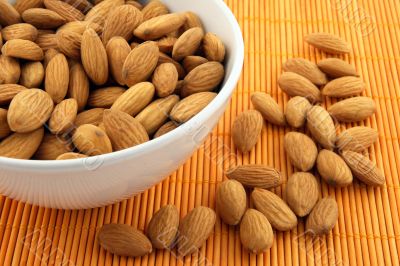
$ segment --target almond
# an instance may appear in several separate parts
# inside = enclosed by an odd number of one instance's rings
[[[19,81],[21,73],[20,65],[17,59],[3,55],[0,55],[0,63],[1,67],[0,72],[0,79],[6,84],[15,84]]]
[[[128,225],[122,224],[107,224],[102,226],[97,235],[97,238],[101,246],[106,250],[114,254],[124,256],[142,256],[146,254],[151,253],[152,249],[151,243],[147,237],[140,231]]]
[[[38,35],[38,32],[36,28],[30,24],[26,23],[17,23],[19,24],[14,24],[6,27],[1,30],[2,36],[4,40],[9,41],[7,40],[18,39],[22,39],[31,41],[35,41]]]
[[[87,158],[88,156],[83,154],[72,152],[69,152],[62,154],[57,157],[56,160],[67,160],[72,159]]]
[[[88,103],[87,104],[92,107],[104,108],[108,108],[112,106],[115,101],[126,91],[124,88],[120,87],[107,87],[98,89],[91,91],[88,99]]]
[[[66,141],[63,137],[51,134],[45,134],[42,141],[35,154],[33,158],[39,160],[54,160],[59,156],[62,154],[72,151],[72,147],[70,142]]]
[[[109,138],[103,130],[96,126],[91,124],[83,124],[77,128],[73,135],[72,139],[74,144],[78,150],[84,154],[91,156],[103,154],[112,152],[112,146],[111,142]]]
[[[11,134],[11,130],[9,127],[7,119],[7,110],[2,108],[0,108],[0,139],[2,139],[6,137]]]
[[[345,61],[338,58],[327,58],[322,60],[317,63],[318,67],[331,78],[337,78],[345,76],[354,76],[358,77],[359,75],[353,65],[350,64]]]
[[[311,33],[305,37],[305,41],[309,44],[327,53],[334,54],[343,54],[350,53],[351,51],[351,45],[346,41],[340,37],[338,36],[327,33]]]
[[[61,53],[50,60],[46,69],[45,82],[45,88],[46,92],[50,95],[54,102],[57,103],[61,102],[65,97],[68,91],[69,79],[69,69],[67,60],[65,56]]]
[[[143,8],[143,5],[140,3],[134,0],[128,0],[124,2],[126,3],[125,4],[134,6],[135,7],[140,10],[144,9]]]
[[[285,117],[288,124],[293,127],[296,128],[302,127],[305,124],[306,120],[307,113],[311,108],[312,106],[306,98],[299,96],[295,96],[288,101],[286,105],[285,112]]]
[[[81,49],[82,35],[79,34],[72,31],[68,31],[64,30],[66,31],[61,31],[56,34],[56,36],[57,46],[60,51],[70,58],[74,59],[79,60],[81,56]]]
[[[28,9],[22,13],[22,17],[25,22],[30,24],[40,29],[53,29],[57,28],[66,23],[67,20],[63,17],[61,16],[57,13],[51,10],[42,8],[30,8],[32,9]]]
[[[179,96],[175,95],[171,95],[164,98],[159,99],[154,101],[140,112],[136,117],[136,118],[144,127],[149,135],[151,135],[157,131],[165,122],[168,118],[170,113],[173,108],[179,101]]]
[[[168,248],[172,246],[175,240],[176,236],[178,232],[179,222],[179,213],[177,208],[173,205],[165,205],[156,212],[152,217],[148,225],[147,230],[147,234],[154,248],[161,249]]]
[[[336,145],[339,150],[348,150],[357,152],[361,152],[365,150],[369,147],[375,142],[376,142],[379,136],[377,130],[368,127],[358,126],[359,127],[354,127],[346,130],[339,134],[336,141]]]
[[[312,102],[317,102],[321,101],[321,93],[319,90],[312,82],[300,75],[292,72],[285,72],[281,74],[278,80],[279,87],[286,93],[290,96],[300,96],[304,97],[308,99]]]
[[[371,161],[366,157],[361,154],[351,151],[343,151],[341,155],[347,164],[350,168],[353,174],[360,180],[368,185],[377,186],[383,185],[385,182],[385,178],[383,174],[380,169],[378,169],[375,163]]]
[[[280,126],[285,126],[286,124],[285,116],[280,107],[272,97],[268,94],[261,92],[256,92],[251,95],[251,101],[255,109],[261,113],[264,119],[273,124]]]
[[[316,163],[318,171],[322,178],[329,184],[335,186],[346,186],[352,183],[353,177],[350,169],[342,158],[334,152],[324,149],[319,152]]]
[[[111,141],[114,151],[122,150],[128,148],[138,145],[145,142],[149,140],[149,137],[145,129],[138,120],[134,118],[128,114],[124,112],[116,110],[104,110],[103,121],[105,130]]]
[[[165,37],[160,39],[156,41],[157,45],[159,48],[160,52],[167,53],[172,53],[173,48],[175,43],[176,43],[177,39],[178,38],[173,37],[169,37],[167,36]]]
[[[103,108],[93,108],[82,112],[78,114],[75,120],[74,124],[78,127],[85,124],[91,124],[97,126],[103,121],[103,113],[105,109]]]
[[[57,39],[57,35],[53,33],[40,32],[39,30],[38,38],[37,36],[36,42],[39,47],[44,51],[51,49],[58,49]]]
[[[82,65],[79,63],[75,63],[70,69],[69,85],[68,92],[68,96],[75,99],[77,102],[78,106],[78,110],[83,110],[86,105],[88,99],[89,91],[89,81],[87,76],[84,70]]]
[[[20,84],[28,88],[39,88],[41,85],[43,81],[44,77],[44,68],[41,62],[37,61],[35,62],[28,62],[23,65],[21,69],[21,73]]]
[[[145,42],[135,48],[130,52],[125,61],[123,65],[122,72],[122,76],[128,86],[132,86],[140,82],[146,81],[150,76],[156,67],[157,65],[159,55],[159,51],[158,47],[155,42]]]
[[[74,21],[79,21],[83,20],[85,16],[77,9],[69,4],[68,3],[57,0],[44,0],[44,4],[46,8],[57,13],[67,21],[69,22]]]
[[[346,76],[344,77],[338,78],[331,81],[323,87],[322,94],[327,96],[341,98],[352,96],[359,94],[365,90],[365,84],[360,78],[351,76]]]
[[[65,0],[65,2],[69,4],[79,10],[83,13],[85,13],[93,7],[92,3],[87,0]]]
[[[6,138],[0,142],[0,157],[6,157],[20,159],[30,159],[34,154],[42,141],[44,133],[43,127],[42,127],[28,133],[14,133]]]
[[[171,119],[179,123],[182,123],[186,122],[205,108],[218,94],[211,92],[201,92],[193,94],[186,98],[181,100],[180,102],[175,105],[170,114]]]
[[[125,39],[121,37],[114,37],[109,40],[106,46],[106,50],[110,69],[111,74],[118,84],[123,85],[126,83],[123,77],[122,72],[123,65],[127,57],[131,51],[131,49],[129,45]]]
[[[202,64],[190,71],[184,79],[184,86],[181,93],[182,97],[186,97],[192,94],[200,92],[209,91],[213,90],[220,84],[224,77],[224,67],[218,62],[209,62]]]
[[[290,132],[285,135],[284,140],[284,147],[287,155],[289,159],[293,166],[299,169],[304,172],[310,170],[314,166],[316,158],[317,158],[318,152],[317,148],[313,140],[306,135],[298,132]]]
[[[53,102],[49,94],[42,90],[38,89],[30,89],[28,90],[24,90],[17,94],[12,100],[9,107],[8,114],[8,123],[11,129],[16,132],[21,133],[29,132],[37,129],[43,125],[49,118],[53,110]]]
[[[251,198],[254,204],[256,209],[265,215],[265,216],[271,224],[273,228],[281,231],[285,231],[290,230],[297,225],[297,217],[285,202],[277,195],[267,190],[256,188],[251,194]]]
[[[76,99],[70,98],[72,99],[67,99],[62,101],[56,105],[51,116],[49,120],[49,127],[50,131],[54,134],[60,134],[64,133],[68,130],[74,126],[74,122],[77,116],[78,107]]]
[[[142,10],[143,16],[143,21],[145,21],[155,17],[168,14],[169,12],[168,8],[161,2],[157,0],[153,0],[146,4]]]
[[[204,35],[202,28],[196,27],[188,30],[183,33],[177,40],[173,48],[172,55],[173,59],[177,61],[181,61],[184,57],[192,55],[197,51],[200,45]]]
[[[43,63],[44,69],[46,69],[48,64],[52,58],[56,56],[56,55],[60,53],[57,49],[53,48],[49,48],[51,49],[46,50],[44,56]]]
[[[178,81],[178,73],[175,67],[172,63],[165,63],[158,66],[153,73],[152,82],[154,85],[158,96],[161,97],[165,97],[173,93],[176,87],[176,85]]]
[[[23,14],[23,12],[29,9],[31,9],[41,7],[43,6],[43,1],[41,0],[17,0],[14,6],[17,11],[21,14]]]
[[[212,33],[208,33],[204,35],[203,41],[202,48],[206,57],[209,61],[212,61],[223,62],[225,57],[225,47],[221,39],[216,35]]]
[[[173,121],[168,121],[157,130],[153,137],[154,138],[160,137],[161,136],[177,128],[180,125],[177,122]]]
[[[328,108],[328,112],[336,119],[341,122],[357,122],[362,121],[366,119],[374,114],[376,110],[376,106],[374,100],[368,97],[361,96],[359,97],[355,97],[340,101],[334,104]]]
[[[319,195],[319,185],[317,180],[311,173],[305,172],[297,172],[290,176],[286,186],[286,192],[287,202],[290,207],[299,217],[303,217],[309,214],[317,202]]]
[[[323,107],[319,106],[313,106],[307,113],[307,126],[315,140],[322,145],[325,149],[333,149],[336,139],[336,131],[334,123],[331,117],[327,111]]]
[[[243,112],[236,117],[233,124],[232,129],[232,133],[231,131],[233,141],[236,147],[243,153],[251,151],[251,150],[257,143],[262,130],[263,124],[263,120],[262,115],[257,111],[253,110],[249,110]]]
[[[145,21],[137,27],[134,31],[134,35],[139,38],[145,40],[154,40],[159,38],[165,35],[178,29],[182,26],[185,21],[185,16],[179,13],[171,13],[173,14],[168,14],[155,17]]]
[[[40,61],[42,60],[44,56],[43,51],[36,43],[26,40],[16,39],[12,39],[14,40],[7,41],[3,46],[1,50],[4,56],[8,56],[23,59],[35,61]]]
[[[1,13],[0,20],[0,25],[4,25],[5,26],[14,24],[19,23],[21,22],[21,18],[19,12],[7,1],[0,1],[0,15]]]
[[[9,104],[16,95],[20,92],[27,89],[26,87],[16,84],[0,84],[0,104]]]
[[[103,26],[108,15],[117,7],[123,5],[125,1],[121,0],[104,0],[94,6],[86,15],[84,20],[87,21],[98,24],[98,25]]]
[[[254,253],[261,253],[272,247],[274,237],[273,232],[271,225],[266,217],[260,212],[256,210],[252,209],[248,209],[245,213],[240,224],[240,239],[243,246],[247,249]]]
[[[266,165],[256,164],[246,165],[238,166],[231,168],[225,172],[226,176],[231,179],[237,180],[245,186],[248,187],[254,187],[263,188],[267,189],[279,186],[282,182],[282,178],[279,171],[273,168]]]
[[[184,78],[186,75],[186,73],[183,67],[177,62],[167,55],[161,52],[160,51],[157,66],[164,63],[173,63],[176,68],[178,72],[178,75],[180,79]]]
[[[188,255],[192,253],[197,251],[205,242],[212,232],[216,221],[216,217],[215,212],[211,209],[203,206],[199,206],[190,211],[182,220],[179,227],[178,250],[179,254],[183,256]]]
[[[338,208],[337,204],[335,200],[331,198],[321,198],[317,203],[311,212],[307,219],[306,224],[306,231],[314,235],[328,234],[332,230],[336,223],[338,219]]]
[[[230,225],[235,225],[239,223],[246,209],[246,192],[242,184],[235,180],[226,180],[218,186],[216,196],[216,206],[219,215],[224,222]]]
[[[326,75],[320,70],[316,64],[308,60],[301,58],[293,58],[288,60],[283,64],[282,69],[287,72],[292,72],[300,75],[304,77],[316,85],[323,85],[327,83],[328,81]]]
[[[205,58],[200,56],[186,56],[183,61],[182,64],[187,73],[188,73],[198,66],[202,64],[206,63],[209,61]]]
[[[81,57],[83,66],[89,78],[97,85],[101,85],[105,83],[108,78],[108,65],[107,54],[105,48],[96,32],[93,29],[89,28],[83,33],[81,45]]]
[[[69,22],[58,28],[57,33],[64,31],[68,31],[77,33],[78,34],[82,35],[86,29],[91,28],[99,35],[101,35],[103,29],[102,26],[96,23],[89,21],[71,21],[73,22]]]

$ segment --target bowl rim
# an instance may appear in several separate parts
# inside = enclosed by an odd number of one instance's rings
[[[186,134],[187,128],[191,128],[199,124],[203,124],[207,118],[208,113],[214,113],[224,102],[228,100],[236,86],[241,74],[244,60],[244,43],[242,33],[238,22],[232,12],[223,0],[217,0],[213,1],[223,13],[228,20],[229,24],[232,25],[234,34],[234,42],[237,47],[236,55],[237,59],[233,64],[231,72],[222,88],[215,98],[201,111],[181,126],[159,137],[139,145],[122,150],[100,155],[84,158],[64,160],[30,160],[5,157],[0,157],[0,166],[3,168],[15,169],[16,168],[28,168],[31,170],[51,171],[55,170],[60,171],[64,170],[73,171],[80,171],[84,166],[84,161],[89,158],[92,160],[101,160],[103,165],[109,165],[114,164],[131,156],[136,153],[147,152],[158,149],[159,146],[173,141],[178,137]]]

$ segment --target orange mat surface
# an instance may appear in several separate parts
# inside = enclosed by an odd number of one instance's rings
[[[245,59],[243,73],[229,107],[213,132],[204,144],[183,166],[164,181],[140,195],[107,207],[87,210],[69,211],[41,208],[16,201],[0,196],[0,265],[19,264],[37,265],[44,264],[69,265],[268,265],[399,265],[400,243],[400,188],[399,184],[400,156],[399,136],[400,132],[400,48],[400,1],[394,0],[226,0],[241,25],[245,43]],[[143,230],[154,212],[167,203],[176,204],[182,216],[199,204],[215,208],[215,193],[218,183],[225,179],[223,170],[233,164],[264,163],[278,168],[286,179],[293,171],[283,150],[283,135],[289,130],[268,124],[264,126],[262,136],[255,149],[248,155],[237,155],[231,140],[230,131],[233,120],[240,112],[251,108],[250,95],[252,91],[265,91],[270,93],[283,108],[289,98],[277,87],[277,79],[281,72],[281,65],[287,58],[302,57],[317,61],[326,55],[305,44],[302,37],[308,33],[320,31],[330,32],[341,36],[353,44],[353,53],[342,58],[355,65],[368,86],[364,94],[375,99],[378,112],[371,118],[360,124],[376,128],[379,132],[379,140],[369,151],[369,156],[383,170],[386,177],[386,184],[380,188],[367,187],[356,181],[353,185],[343,188],[332,188],[321,181],[321,196],[333,196],[339,204],[339,220],[330,235],[313,238],[304,235],[304,223],[301,219],[296,229],[285,233],[276,232],[273,246],[268,252],[258,255],[250,254],[241,247],[237,228],[227,226],[218,219],[212,236],[196,255],[180,260],[168,251],[158,251],[144,257],[135,259],[115,256],[101,249],[95,239],[96,231],[105,223],[116,222],[129,224]],[[284,185],[274,191],[285,198]],[[330,106],[334,101],[328,98],[323,105]],[[342,124],[341,129],[352,126]]]

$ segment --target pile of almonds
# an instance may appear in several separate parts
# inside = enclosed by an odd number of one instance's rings
[[[198,16],[192,12],[171,13],[161,1],[153,0],[144,6],[138,2],[130,0],[105,0],[92,3],[86,0],[72,1],[46,0],[42,1],[18,0],[14,7],[5,1],[0,1],[0,114],[0,156],[23,159],[53,160],[58,159],[71,159],[103,154],[128,148],[161,136],[186,122],[208,105],[216,96],[216,90],[224,77],[225,47],[219,37],[212,33],[206,33]]]

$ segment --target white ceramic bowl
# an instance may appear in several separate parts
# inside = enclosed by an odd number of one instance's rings
[[[164,0],[165,4],[174,12],[185,11],[193,11],[201,18],[206,30],[216,33],[223,41],[227,48],[226,65],[226,74],[221,91],[215,99],[203,110],[188,122],[176,129],[158,138],[138,146],[124,150],[90,158],[61,161],[44,161],[22,160],[0,157],[0,193],[9,197],[34,204],[48,207],[70,209],[98,207],[116,202],[141,192],[160,182],[185,162],[204,140],[216,124],[223,113],[239,79],[242,67],[244,55],[244,46],[241,31],[235,18],[229,9],[222,0]]]

